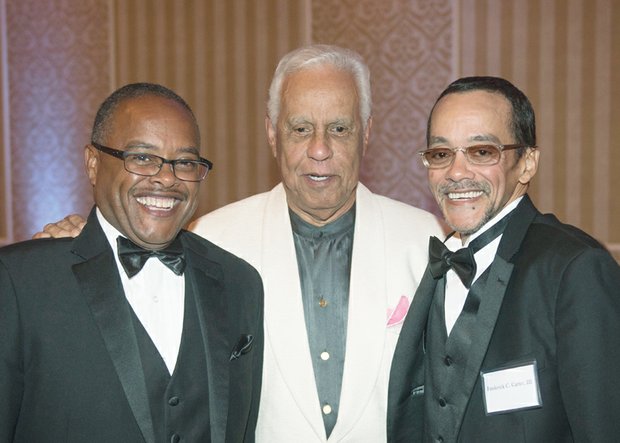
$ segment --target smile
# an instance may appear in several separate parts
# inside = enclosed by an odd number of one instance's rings
[[[312,175],[308,175],[308,177],[312,180],[317,182],[321,182],[326,180],[329,179],[329,176],[322,176]]]
[[[484,194],[483,191],[469,191],[467,192],[449,192],[447,195],[450,200],[472,199],[475,198],[482,196]]]
[[[177,200],[173,198],[157,197],[148,196],[146,197],[137,197],[136,200],[142,205],[153,208],[162,209],[168,210],[173,208],[176,204]]]

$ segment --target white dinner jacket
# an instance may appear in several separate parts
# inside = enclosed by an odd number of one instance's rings
[[[402,320],[393,316],[388,327],[388,316],[404,295],[410,302],[426,267],[429,235],[442,235],[437,219],[430,213],[370,192],[364,185],[358,184],[356,200],[356,214],[352,258],[346,350],[338,420],[328,442],[377,443],[386,442],[387,387],[391,362]],[[198,219],[191,230],[246,260],[258,270],[263,280],[265,296],[265,349],[261,400],[256,435],[258,443],[310,443],[327,441],[316,386],[305,324],[300,284],[294,243],[284,188],[281,183],[270,191],[228,205]]]

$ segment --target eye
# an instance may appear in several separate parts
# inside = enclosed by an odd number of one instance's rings
[[[126,155],[126,161],[129,161],[134,164],[139,165],[150,165],[159,163],[157,157],[149,154],[143,153],[130,153]]]
[[[339,136],[348,134],[351,132],[349,127],[346,126],[341,124],[336,124],[329,126],[328,131],[333,134],[335,135],[339,135]]]
[[[192,160],[178,159],[180,160],[175,160],[174,165],[175,169],[178,170],[187,171],[191,171],[195,170],[198,166],[199,162]]]
[[[433,148],[428,151],[427,158],[437,161],[441,161],[450,158],[453,154],[453,153],[450,149],[446,148]]]
[[[300,135],[306,135],[310,133],[312,128],[308,125],[297,125],[292,128],[293,133]]]
[[[467,152],[469,157],[473,160],[480,162],[484,162],[493,161],[499,157],[500,151],[496,146],[492,145],[475,145],[467,148]]]

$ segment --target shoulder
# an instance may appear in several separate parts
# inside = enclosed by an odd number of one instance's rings
[[[439,220],[435,215],[425,210],[397,200],[388,197],[373,193],[360,183],[358,193],[359,203],[362,205],[367,205],[375,211],[378,212],[385,223],[388,227],[392,226],[398,230],[398,226],[411,231],[418,236],[427,237],[431,235],[437,235],[441,236],[443,233]]]
[[[606,251],[605,247],[596,239],[584,231],[574,226],[560,222],[554,214],[540,214],[533,221],[528,232],[527,238],[540,244],[540,249],[549,251],[557,255],[570,256],[588,251]]]
[[[189,231],[182,231],[184,236],[184,243],[195,253],[207,260],[218,263],[226,268],[225,271],[229,273],[232,271],[236,274],[241,273],[253,274],[258,278],[258,274],[254,267],[246,261],[238,256],[208,240],[201,236]]]
[[[274,190],[268,192],[257,194],[229,204],[206,214],[198,218],[190,225],[189,229],[193,232],[201,236],[209,238],[209,233],[214,230],[225,229],[240,223],[246,224],[248,218],[258,217]]]
[[[71,246],[73,242],[73,238],[63,238],[51,239],[44,239],[28,240],[8,245],[0,248],[0,261],[8,265],[9,264],[17,268],[25,266],[33,267],[40,262],[46,262],[50,265],[59,259],[60,255],[71,250]]]

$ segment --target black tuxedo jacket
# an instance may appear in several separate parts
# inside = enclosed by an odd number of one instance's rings
[[[131,309],[125,297],[113,254],[93,211],[81,235],[74,239],[33,240],[0,248],[0,442],[154,442],[153,426],[136,337],[132,326]],[[187,263],[185,274],[186,290],[194,291],[197,311],[205,345],[211,433],[213,442],[250,442],[254,440],[262,371],[263,339],[263,289],[259,274],[244,261],[192,233],[182,231],[181,236]]]
[[[456,436],[443,441],[476,442],[614,442],[620,437],[620,389],[617,384],[620,364],[620,267],[603,247],[586,234],[571,226],[561,224],[553,215],[540,215],[526,195],[516,209],[504,233],[490,271],[473,330],[469,331],[472,344],[465,360],[449,363],[464,365],[465,375],[461,380],[450,380],[442,388],[444,392],[466,392],[462,398],[447,398],[447,406],[457,410]],[[424,395],[425,373],[429,367],[424,349],[426,325],[436,283],[427,269],[414,298],[400,335],[391,369],[388,406],[388,442],[435,442],[425,426],[425,415],[430,403],[438,400]],[[489,371],[530,359],[536,359],[542,403],[540,408],[489,415],[485,413],[480,371]]]

